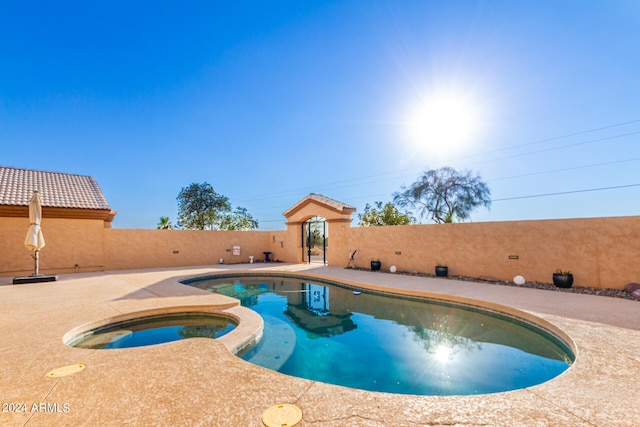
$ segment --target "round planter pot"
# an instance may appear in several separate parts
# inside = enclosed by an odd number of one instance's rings
[[[437,277],[447,277],[448,275],[448,267],[446,266],[436,266],[435,269],[435,273]]]
[[[572,286],[573,282],[573,275],[555,274],[553,274],[553,282],[556,287],[565,288],[569,288]]]
[[[381,268],[381,261],[371,261],[371,270],[374,271],[379,271]]]

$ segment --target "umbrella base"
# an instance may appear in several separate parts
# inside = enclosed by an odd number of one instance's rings
[[[47,282],[58,281],[58,275],[42,275],[38,274],[40,275],[36,275],[17,277],[13,277],[13,284],[23,284],[32,283]]]

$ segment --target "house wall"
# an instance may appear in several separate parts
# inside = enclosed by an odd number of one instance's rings
[[[45,241],[45,247],[41,250],[39,260],[39,268],[41,273],[60,273],[76,271],[75,265],[78,265],[78,271],[98,271],[104,269],[104,238],[105,224],[104,220],[80,219],[43,218],[41,224]],[[29,226],[29,219],[17,217],[1,217],[0,222],[0,275],[28,275],[34,272],[33,252],[24,248],[24,242]]]

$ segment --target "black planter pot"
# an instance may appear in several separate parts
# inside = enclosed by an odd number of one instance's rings
[[[379,271],[381,268],[381,261],[371,261],[371,270],[374,271]]]
[[[437,277],[447,277],[448,275],[448,266],[436,266],[435,269],[435,273]]]
[[[569,288],[572,286],[573,282],[573,275],[571,274],[560,274],[554,273],[553,276],[553,282],[556,287],[565,288]]]

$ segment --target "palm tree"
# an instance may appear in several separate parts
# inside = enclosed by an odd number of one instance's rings
[[[169,219],[169,217],[160,217],[160,221],[158,224],[157,229],[173,229],[173,227]]]

